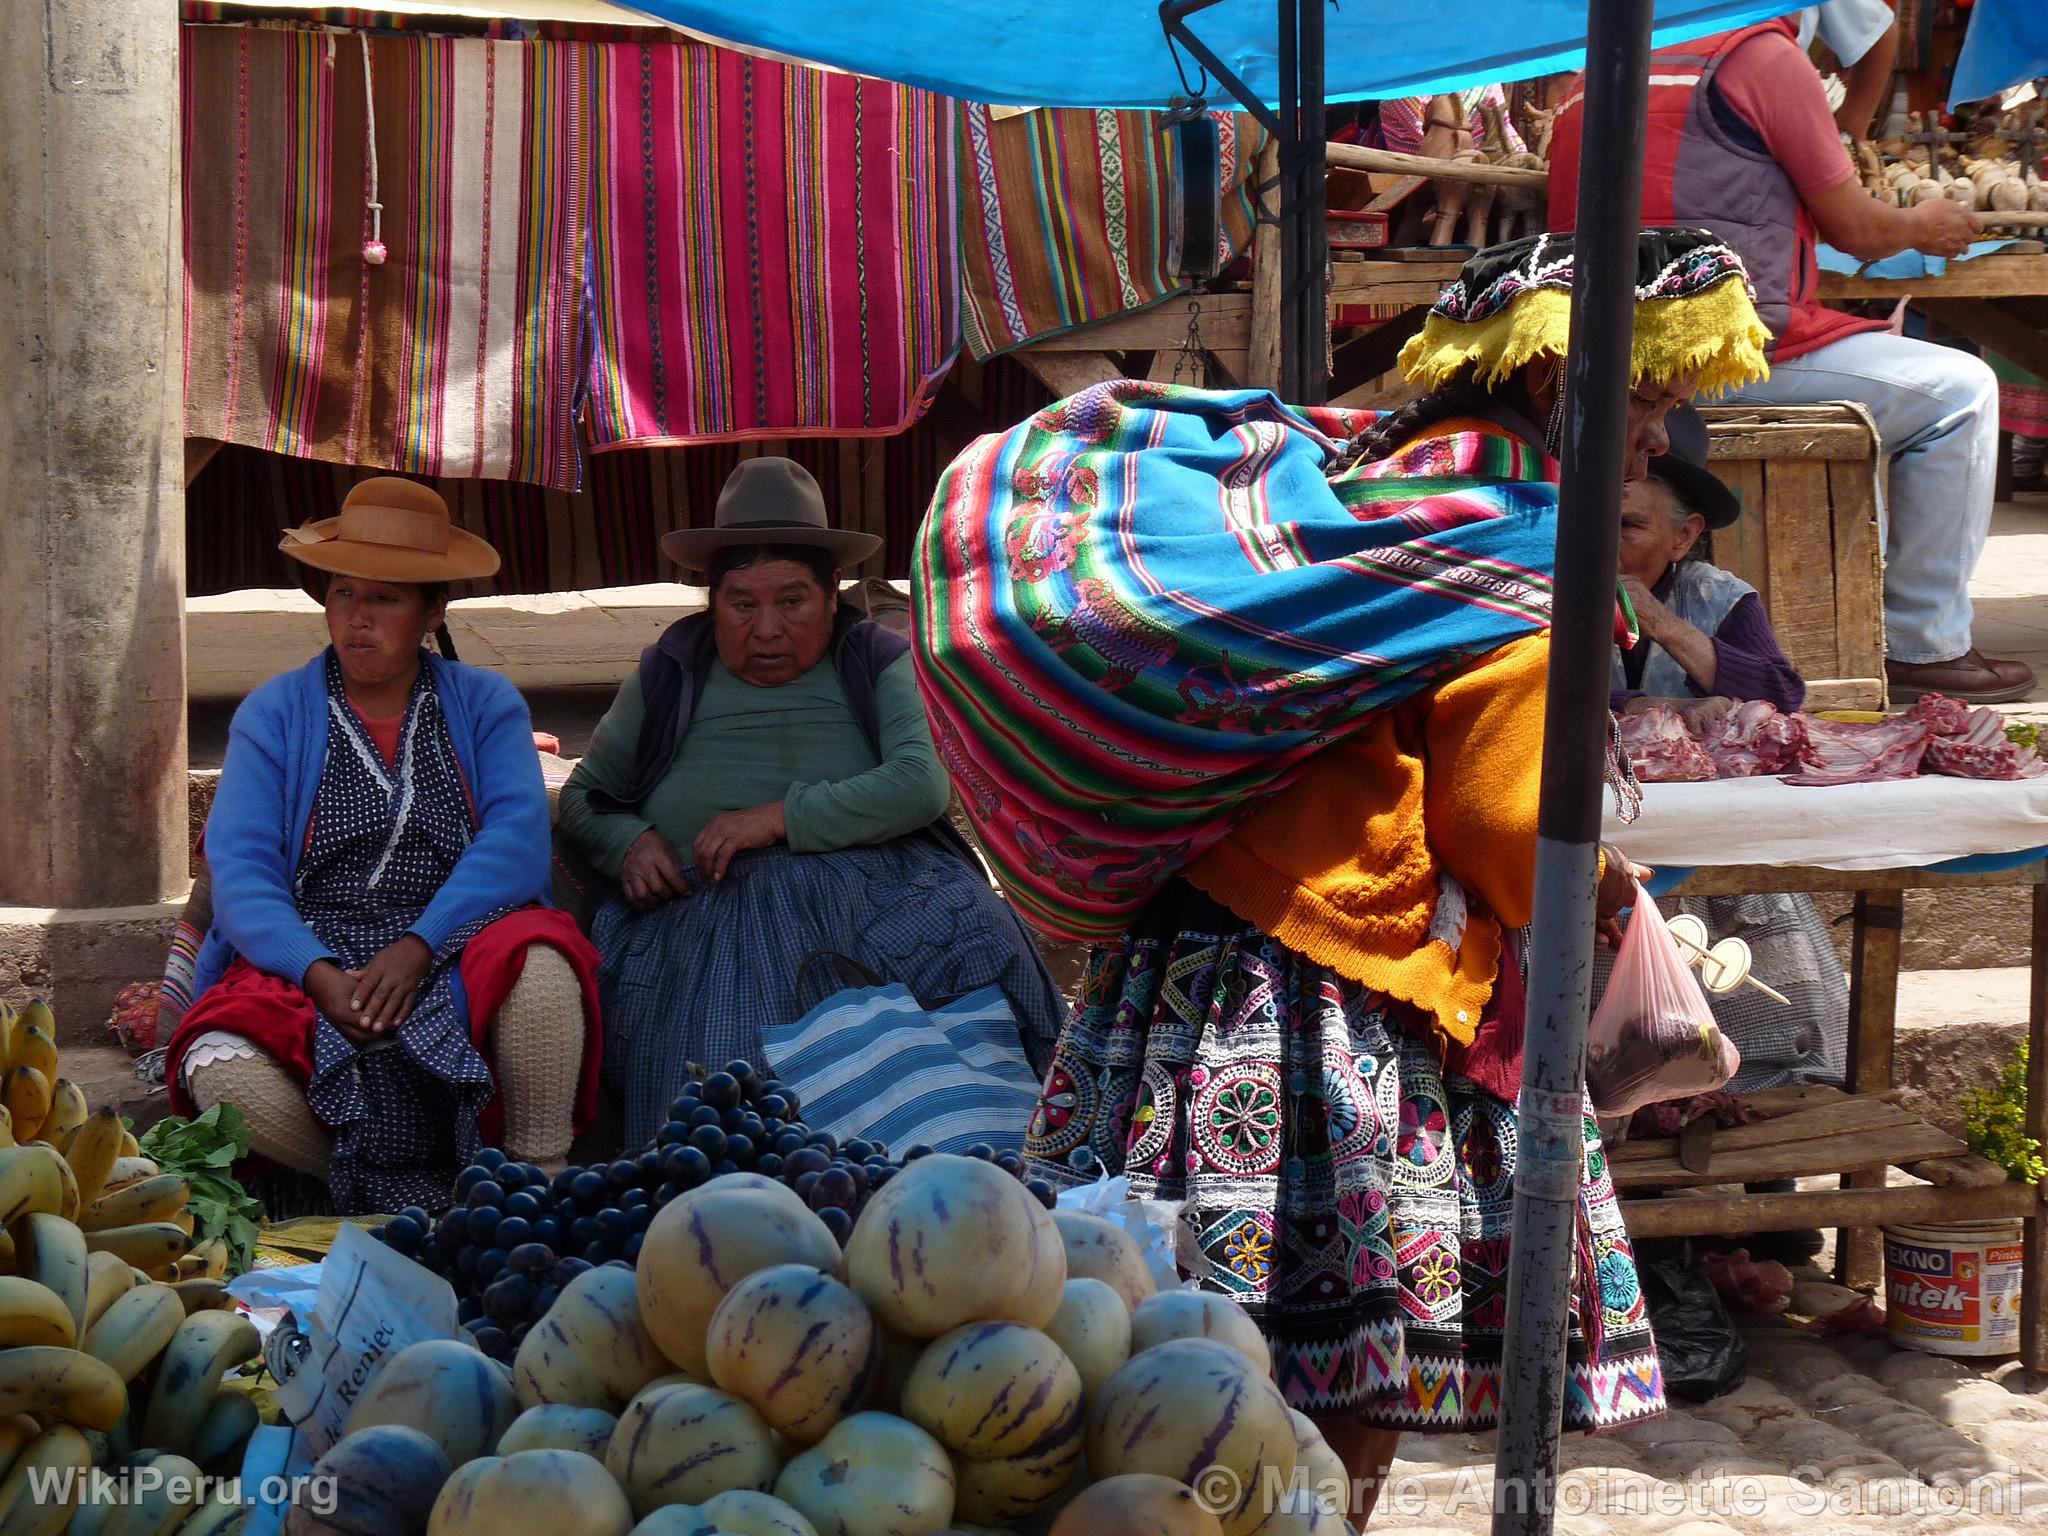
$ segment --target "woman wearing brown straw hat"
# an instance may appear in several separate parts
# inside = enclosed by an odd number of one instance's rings
[[[794,1022],[806,1011],[806,987],[829,983],[809,962],[836,955],[932,1004],[1000,986],[1040,1063],[1058,1030],[1063,1004],[1034,947],[946,816],[951,784],[938,761],[903,639],[838,602],[839,571],[874,554],[880,539],[830,527],[822,494],[807,470],[783,457],[744,460],[721,491],[713,527],[668,533],[663,552],[710,591],[711,611],[672,625],[628,679],[561,795],[561,832],[620,892],[596,911],[591,930],[603,955],[607,1074],[624,1096],[627,1147],[642,1147],[663,1126],[689,1060],[761,1062],[764,1028]]]
[[[595,954],[566,915],[544,907],[550,881],[548,806],[525,702],[504,678],[440,658],[422,647],[445,617],[448,583],[493,575],[499,556],[486,542],[451,525],[445,502],[425,485],[382,476],[353,487],[338,516],[287,532],[282,553],[327,575],[325,610],[331,645],[309,663],[264,683],[238,709],[204,847],[213,885],[213,923],[197,962],[196,999],[167,1047],[166,1082],[181,1114],[233,1100],[248,1114],[254,1151],[329,1182],[335,1209],[344,1214],[444,1205],[457,1173],[489,1139],[540,1162],[565,1159],[575,1117],[595,1098]]]

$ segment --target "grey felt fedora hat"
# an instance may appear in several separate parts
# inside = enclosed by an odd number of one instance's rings
[[[787,457],[763,456],[743,460],[728,478],[719,495],[712,527],[671,531],[660,541],[664,555],[688,574],[700,576],[707,572],[715,555],[722,549],[760,544],[813,546],[829,553],[841,567],[857,565],[881,548],[883,540],[875,535],[831,528],[821,488],[807,470]]]

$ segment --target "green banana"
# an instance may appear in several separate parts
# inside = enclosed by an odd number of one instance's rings
[[[144,1445],[178,1451],[191,1443],[227,1369],[245,1363],[260,1354],[260,1337],[252,1321],[236,1312],[206,1311],[185,1318],[162,1361],[139,1436]]]
[[[16,1243],[17,1273],[41,1284],[60,1297],[72,1319],[74,1340],[84,1333],[89,1281],[85,1238],[74,1224],[58,1215],[36,1212],[23,1217],[11,1231]]]
[[[126,1385],[107,1365],[75,1349],[52,1346],[23,1346],[0,1353],[0,1416],[28,1411],[47,1421],[58,1420],[84,1428],[109,1430],[120,1420],[127,1403]]]
[[[168,1287],[154,1283],[133,1289],[118,1299],[85,1336],[78,1348],[110,1368],[124,1382],[132,1380],[171,1345],[185,1319],[183,1303]]]

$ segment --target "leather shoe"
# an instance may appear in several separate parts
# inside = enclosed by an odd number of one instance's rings
[[[2033,670],[2022,662],[1989,658],[1974,647],[1958,659],[1920,665],[1887,660],[1886,667],[1890,693],[1896,701],[1910,702],[1926,694],[1938,693],[1971,704],[1992,704],[2023,700],[2033,692],[2037,682]]]

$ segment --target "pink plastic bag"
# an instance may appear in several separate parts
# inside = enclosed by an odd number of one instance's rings
[[[1740,1068],[1740,1054],[1719,1029],[1705,997],[1647,892],[1638,884],[1632,913],[1605,991],[1589,1025],[1586,1088],[1599,1115],[1626,1115],[1644,1106],[1719,1090]]]

